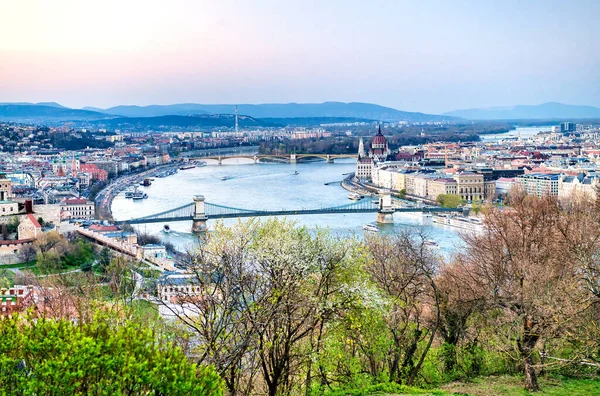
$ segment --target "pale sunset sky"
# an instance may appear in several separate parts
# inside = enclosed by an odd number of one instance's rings
[[[107,107],[121,104],[220,103],[252,103],[350,101],[371,102],[403,110],[436,113],[462,108],[552,102],[600,106],[600,0],[553,1],[433,0],[406,1],[394,0],[210,0],[143,0],[0,0],[0,102],[55,101],[70,107],[94,106]]]

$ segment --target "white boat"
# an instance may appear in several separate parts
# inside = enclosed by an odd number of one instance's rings
[[[300,172],[296,171],[295,170],[294,175],[298,175],[299,173]]]
[[[478,218],[470,217],[466,217],[451,215],[434,215],[433,218],[433,222],[439,224],[454,227],[468,231],[479,232],[483,231],[483,225],[482,221]]]
[[[424,240],[424,245],[429,247],[438,248],[439,248],[439,244],[436,241],[432,240],[426,240],[425,242]]]
[[[359,194],[354,192],[350,192],[348,195],[348,199],[353,200],[359,200],[363,198],[363,196]]]
[[[125,194],[125,198],[129,199],[133,198],[134,191],[133,193],[133,191],[126,191]]]
[[[367,224],[363,225],[363,231],[374,232],[379,232],[380,230],[378,226],[371,224]]]
[[[224,176],[220,178],[222,179],[220,180],[224,181],[228,180],[228,177]]]
[[[133,194],[133,200],[140,200],[148,198],[148,196],[147,194],[142,192],[143,191],[138,191],[136,190]]]
[[[171,231],[170,227],[167,223],[166,226],[165,224],[162,231],[165,233],[170,233]]]

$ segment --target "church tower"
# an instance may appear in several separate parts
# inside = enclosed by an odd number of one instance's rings
[[[359,159],[365,157],[365,152],[363,138],[361,137],[359,141],[358,156]]]

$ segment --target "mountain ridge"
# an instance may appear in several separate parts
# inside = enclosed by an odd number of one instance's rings
[[[291,118],[314,117],[343,117],[369,119],[392,122],[405,121],[413,122],[424,121],[457,121],[455,117],[414,112],[407,112],[371,103],[357,102],[330,102],[319,103],[282,103],[238,104],[238,113],[257,118]],[[232,104],[207,104],[183,103],[181,104],[140,106],[132,105],[126,105],[116,106],[105,109],[88,107],[83,108],[113,115],[132,117],[150,117],[162,115],[226,114],[233,114],[236,106]]]
[[[473,120],[503,120],[536,119],[559,119],[570,118],[575,119],[596,118],[600,118],[600,108],[592,106],[574,105],[565,104],[557,102],[547,102],[537,105],[525,105],[503,106],[454,110],[442,114]]]

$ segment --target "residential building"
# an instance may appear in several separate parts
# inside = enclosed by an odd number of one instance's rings
[[[458,184],[456,180],[452,178],[447,177],[429,178],[428,185],[428,199],[435,201],[439,195],[456,195],[458,191]]]
[[[558,196],[559,184],[561,174],[530,173],[522,175],[517,178],[517,184],[521,186],[527,194],[539,197],[550,195],[551,196]]]

